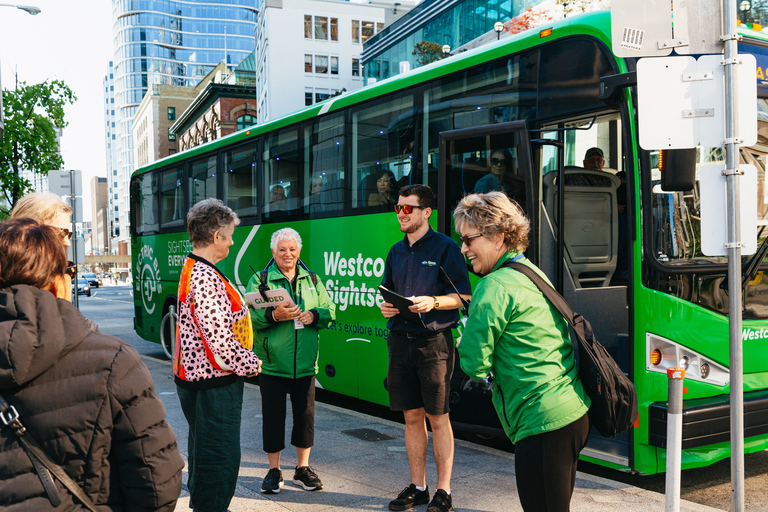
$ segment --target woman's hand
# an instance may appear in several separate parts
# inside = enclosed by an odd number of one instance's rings
[[[275,320],[280,321],[286,321],[293,320],[299,317],[299,314],[301,314],[301,308],[297,305],[289,308],[290,301],[286,301],[281,304],[275,308],[272,315]]]
[[[312,312],[310,311],[305,311],[307,312],[302,312],[299,314],[299,318],[301,322],[305,325],[307,325],[311,324],[314,320],[314,316]]]

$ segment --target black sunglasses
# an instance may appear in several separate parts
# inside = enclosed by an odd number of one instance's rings
[[[60,228],[59,226],[60,233],[63,239],[65,238],[71,240],[72,236],[73,236],[73,232],[66,228]]]
[[[76,278],[77,274],[77,266],[72,261],[68,261],[68,265],[65,269],[64,273],[70,277],[73,281]]]
[[[469,248],[470,248],[472,241],[476,238],[483,236],[483,233],[479,233],[475,234],[466,236],[460,236],[459,238],[462,244],[466,245],[468,249]]]
[[[507,159],[491,158],[491,161],[492,165],[498,165],[496,166],[502,165],[506,165]]]
[[[413,205],[394,205],[395,212],[399,214],[402,210],[405,214],[412,214],[414,208],[424,209],[428,207]]]

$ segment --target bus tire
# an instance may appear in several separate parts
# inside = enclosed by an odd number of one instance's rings
[[[177,317],[175,310],[176,301],[174,297],[172,301],[167,301],[165,306],[163,309],[164,313],[162,319],[160,329],[160,343],[164,353],[169,360],[173,360],[175,348],[175,324]],[[173,311],[171,310],[171,306],[173,306]],[[174,328],[172,329],[172,324]]]

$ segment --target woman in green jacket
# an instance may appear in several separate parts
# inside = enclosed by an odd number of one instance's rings
[[[273,234],[271,240],[272,260],[263,271],[254,275],[248,283],[247,292],[281,288],[287,290],[292,299],[277,306],[252,311],[251,316],[254,329],[254,351],[262,362],[262,372],[259,378],[262,405],[264,449],[268,455],[270,468],[262,484],[262,493],[277,494],[283,484],[280,462],[280,455],[285,446],[286,394],[290,395],[293,415],[292,445],[296,446],[298,463],[295,469],[293,483],[307,490],[322,490],[322,482],[308,464],[311,447],[314,441],[314,405],[318,350],[318,330],[329,327],[335,316],[335,306],[317,276],[298,263],[302,246],[300,235],[292,228],[283,228]]]
[[[501,192],[468,195],[461,200],[454,213],[456,229],[461,233],[462,249],[476,273],[482,276],[472,295],[467,324],[458,348],[462,368],[470,378],[479,379],[493,375],[493,402],[505,432],[515,445],[515,464],[518,493],[524,511],[568,512],[575,481],[578,454],[587,442],[590,427],[587,413],[590,403],[580,380],[566,321],[527,277],[514,269],[500,267],[510,259],[532,267],[546,280],[545,275],[522,255],[528,244],[529,221],[520,207]]]

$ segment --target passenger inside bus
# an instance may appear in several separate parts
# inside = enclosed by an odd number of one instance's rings
[[[282,185],[274,185],[270,191],[270,211],[286,211],[287,209],[285,189]]]
[[[484,193],[492,191],[500,191],[509,192],[509,183],[505,181],[510,173],[513,163],[512,155],[506,150],[496,150],[491,154],[490,163],[490,172],[479,180],[474,187],[474,193]]]
[[[396,202],[397,194],[395,189],[397,184],[394,173],[388,170],[382,170],[382,171],[369,175],[376,179],[376,191],[369,194],[368,199],[368,206],[392,206]]]

